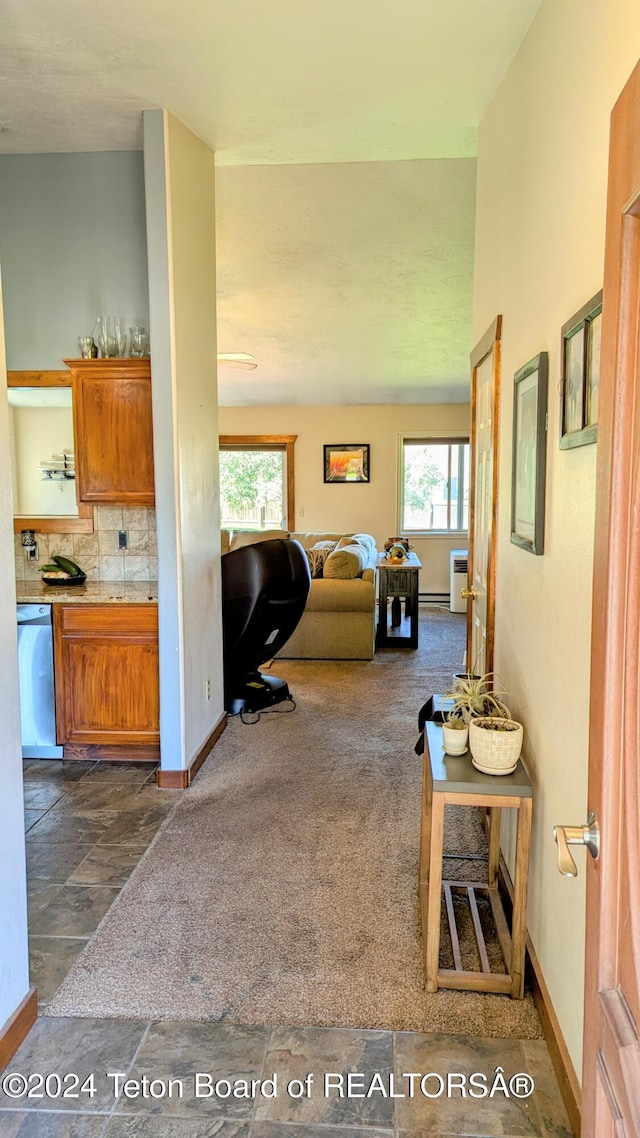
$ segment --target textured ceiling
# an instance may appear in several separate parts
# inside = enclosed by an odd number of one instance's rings
[[[217,171],[218,344],[221,351],[250,351],[259,363],[255,372],[219,366],[220,397],[223,404],[265,403],[317,404],[467,401],[468,397],[468,362],[473,262],[475,163],[473,159],[384,163],[227,167]]]
[[[474,155],[476,127],[539,4],[539,0],[326,0],[315,3],[281,0],[117,0],[95,5],[84,0],[0,0],[0,151],[7,153],[125,149],[141,146],[139,111],[153,106],[168,108],[216,150],[220,164],[355,161]]]
[[[327,0],[314,4],[285,0],[111,0],[98,6],[81,0],[0,0],[0,154],[133,149],[142,147],[141,110],[165,106],[215,150],[218,169],[219,349],[252,352],[259,365],[254,372],[220,367],[222,403],[303,403],[432,402],[467,399],[473,249],[474,171],[477,126],[541,1],[535,0]]]

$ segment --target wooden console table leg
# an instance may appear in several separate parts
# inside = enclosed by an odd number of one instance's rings
[[[437,992],[438,986],[441,906],[442,870],[444,824],[444,795],[434,794],[432,798],[431,813],[429,861],[429,881],[427,893],[427,905],[424,949],[426,988],[427,992]]]
[[[516,852],[516,859],[512,921],[511,977],[512,981],[511,997],[522,1000],[524,992],[524,977],[527,901],[528,874],[531,834],[532,798],[523,798],[518,809]]]
[[[493,806],[489,810],[490,823],[489,828],[488,853],[488,882],[489,888],[497,888],[500,850],[501,808]]]

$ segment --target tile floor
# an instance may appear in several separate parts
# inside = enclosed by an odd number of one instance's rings
[[[495,1138],[570,1138],[571,1133],[545,1043],[380,1031],[317,1028],[240,1026],[225,1023],[151,1022],[47,1017],[46,1004],[177,800],[175,792],[158,792],[149,765],[25,763],[32,978],[39,991],[40,1017],[10,1065],[10,1072],[78,1075],[66,1081],[67,1098],[58,1095],[55,1079],[45,1090],[44,1096],[12,1099],[0,1090],[0,1138],[275,1138]],[[408,1096],[404,1073],[483,1074],[490,1088],[496,1067],[504,1068],[505,1079],[524,1071],[536,1081],[530,1098],[507,1097],[499,1090],[491,1097],[473,1098],[454,1089],[451,1097]],[[215,1080],[276,1080],[275,1097],[228,1095],[196,1096],[194,1077],[198,1071]],[[365,1078],[351,1090],[363,1092],[376,1072],[387,1095],[374,1088],[369,1096],[345,1095],[323,1085],[325,1073],[345,1074],[359,1071]],[[117,1094],[110,1073],[133,1081],[129,1095]],[[154,1080],[161,1097],[130,1094]],[[312,1073],[311,1091],[296,1098],[287,1089],[297,1092]],[[439,1084],[433,1077],[425,1086],[432,1095]],[[92,1073],[94,1088],[78,1089]],[[398,1097],[389,1097],[392,1072]]]

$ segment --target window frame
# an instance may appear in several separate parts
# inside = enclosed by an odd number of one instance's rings
[[[416,537],[456,537],[468,534],[469,529],[459,525],[454,528],[422,529],[413,529],[404,525],[405,448],[407,444],[436,444],[462,447],[466,444],[470,447],[470,433],[453,434],[449,432],[431,432],[419,433],[414,431],[400,433],[398,437],[398,457],[397,476],[398,484],[397,505],[398,533]],[[461,448],[458,467],[458,477],[464,470],[464,450]],[[458,516],[456,520],[460,523],[463,513],[464,500],[462,495],[458,502]],[[451,483],[451,450],[449,453],[448,482],[449,488]],[[449,491],[447,505],[447,514],[450,519],[452,506]],[[471,471],[469,467],[468,489],[470,493]],[[471,462],[471,454],[469,450],[469,457]]]
[[[285,502],[287,531],[292,532],[295,528],[295,489],[294,446],[298,435],[219,435],[219,450],[257,450],[282,451],[285,455]]]

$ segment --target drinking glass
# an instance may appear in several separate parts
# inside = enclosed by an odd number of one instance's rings
[[[134,326],[129,328],[131,338],[130,343],[130,356],[133,358],[141,358],[149,356],[149,338],[146,329],[142,326]]]
[[[127,340],[124,317],[120,316],[116,316],[114,319],[114,332],[117,354],[117,356],[121,358],[125,356],[126,352]]]
[[[113,357],[116,353],[117,348],[115,335],[113,330],[112,317],[105,314],[100,314],[97,319],[94,337],[100,350],[102,358]]]
[[[94,341],[92,336],[79,336],[78,341],[81,357],[81,358],[86,359],[93,358],[93,353],[95,346]]]

